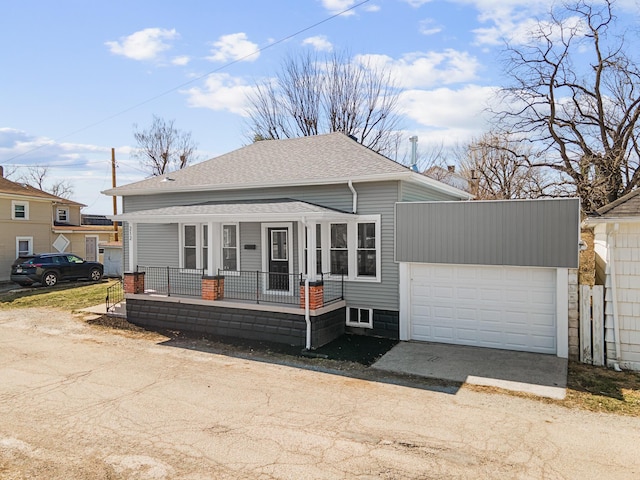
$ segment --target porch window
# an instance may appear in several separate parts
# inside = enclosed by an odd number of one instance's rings
[[[357,275],[359,276],[376,277],[376,267],[377,263],[376,254],[376,224],[371,222],[372,223],[358,223],[357,228]]]
[[[208,268],[208,225],[203,224],[202,229],[202,264],[204,269],[207,270]]]
[[[318,274],[322,273],[322,255],[321,232],[321,224],[316,224],[316,273]],[[304,273],[307,274],[307,258],[308,252],[307,237],[305,233],[304,238],[305,243],[304,258]]]
[[[330,224],[330,270],[332,274],[342,274],[349,275],[348,262],[348,233],[347,223],[341,224]]]
[[[27,202],[16,201],[12,201],[12,220],[29,220],[29,203]]]
[[[224,270],[234,271],[238,271],[238,241],[237,236],[238,230],[237,225],[223,225],[222,234],[223,234],[222,245],[222,261]]]
[[[196,225],[184,225],[184,233],[183,256],[183,268],[190,269],[196,269],[196,253],[197,249],[196,240]]]

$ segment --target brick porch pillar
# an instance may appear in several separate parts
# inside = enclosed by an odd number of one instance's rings
[[[224,276],[202,276],[202,300],[210,300],[212,301],[224,299]]]
[[[314,282],[309,282],[309,306],[310,310],[315,310],[323,307],[324,303],[323,297],[323,293],[324,289],[322,281],[316,281]],[[306,295],[305,288],[305,282],[301,280],[300,285],[300,305],[303,310],[305,307],[305,299]]]
[[[136,294],[140,294],[144,293],[145,279],[145,272],[124,272],[124,289],[125,293]]]

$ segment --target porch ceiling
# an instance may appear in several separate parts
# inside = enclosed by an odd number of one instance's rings
[[[210,202],[185,206],[176,206],[132,212],[110,217],[114,220],[125,221],[132,223],[177,223],[210,221],[227,222],[245,221],[243,222],[287,221],[304,219],[309,220],[345,220],[353,217],[352,213],[332,209],[302,201],[290,199],[223,202]]]

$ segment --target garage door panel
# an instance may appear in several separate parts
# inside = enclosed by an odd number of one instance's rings
[[[414,264],[411,268],[410,337],[417,340],[441,342],[548,353],[556,353],[556,310],[555,306],[556,276],[555,270],[550,268],[502,267]]]

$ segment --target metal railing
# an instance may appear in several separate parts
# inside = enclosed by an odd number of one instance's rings
[[[109,313],[115,311],[115,307],[124,300],[124,283],[122,278],[115,283],[107,288],[106,301],[105,299],[106,307],[106,312]]]
[[[323,296],[324,306],[344,299],[344,275],[332,275],[328,273],[324,273],[320,275],[323,285]]]
[[[218,270],[218,275],[224,276],[224,298],[260,303],[272,303],[300,305],[300,282],[302,278],[302,274],[295,274],[253,271],[240,271]]]
[[[137,266],[137,271],[145,273],[145,293],[165,295],[169,296],[173,295],[195,297],[201,297],[202,291],[202,278],[204,275],[204,269],[188,269],[172,267]]]

